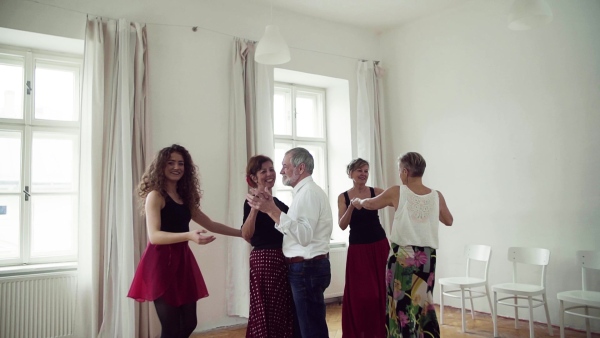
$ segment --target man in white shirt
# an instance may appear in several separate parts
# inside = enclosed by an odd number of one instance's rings
[[[324,291],[329,286],[331,278],[331,272],[328,254],[331,235],[333,227],[332,214],[328,198],[324,191],[313,181],[312,176],[314,165],[314,160],[312,156],[306,149],[298,147],[290,150],[286,153],[282,163],[283,167],[280,173],[284,184],[293,187],[293,201],[287,214],[283,212],[277,207],[268,191],[258,191],[253,194],[249,194],[247,198],[250,206],[268,214],[275,222],[275,228],[284,234],[282,249],[288,263],[288,270],[299,326],[303,338],[315,338],[328,337],[328,330],[325,317],[326,313],[324,299]]]

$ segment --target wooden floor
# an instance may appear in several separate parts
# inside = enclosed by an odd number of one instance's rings
[[[493,329],[491,315],[484,313],[475,313],[475,320],[471,319],[470,313],[466,311],[466,333],[461,333],[461,320],[460,309],[445,307],[444,316],[444,325],[441,325],[441,336],[445,338],[464,337],[493,337]],[[498,323],[499,337],[514,338],[529,337],[529,327],[528,321],[520,321],[519,329],[514,329],[514,320],[507,318],[499,318]],[[342,338],[341,321],[341,305],[335,303],[327,305],[327,322],[329,329],[329,338]],[[237,327],[213,330],[209,332],[200,333],[192,335],[191,338],[238,338],[245,337],[245,327]],[[538,338],[545,338],[550,337],[546,324],[542,323],[535,323],[535,336]],[[569,338],[586,338],[585,332],[566,329],[565,336]],[[554,337],[560,337],[559,327],[554,326]],[[591,337],[600,338],[600,334],[593,333]],[[437,305],[436,310],[439,318],[439,308]]]

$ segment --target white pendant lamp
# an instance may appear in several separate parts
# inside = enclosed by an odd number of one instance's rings
[[[553,18],[553,14],[549,5],[543,0],[515,0],[511,7],[508,18],[508,28],[512,30],[527,30],[551,22]]]
[[[283,64],[289,62],[291,59],[289,48],[279,31],[278,27],[275,25],[269,25],[265,27],[265,32],[257,45],[255,55],[255,61],[262,64],[273,65]]]

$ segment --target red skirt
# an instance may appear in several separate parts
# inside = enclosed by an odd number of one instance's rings
[[[293,336],[294,313],[292,293],[288,278],[288,268],[281,249],[260,249],[251,251],[250,258],[250,313],[246,333],[246,338],[287,338]]]
[[[184,304],[191,303],[208,296],[208,292],[204,280],[194,256],[187,242],[182,242],[165,245],[155,245],[148,243],[136,271],[129,291],[128,296],[140,302],[147,301],[153,301],[162,297],[169,305],[178,307]]]
[[[386,264],[389,252],[389,244],[387,239],[383,239],[377,242],[368,244],[350,244],[347,258],[345,284],[342,309],[342,327],[343,337],[372,338],[386,337]]]

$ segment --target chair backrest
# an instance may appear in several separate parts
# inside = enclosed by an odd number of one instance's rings
[[[513,262],[513,282],[516,283],[518,279],[517,276],[517,263],[541,266],[542,268],[540,285],[544,287],[546,280],[546,267],[549,263],[550,253],[549,249],[539,248],[517,247],[512,247],[508,249],[508,259]]]
[[[468,278],[470,275],[470,260],[475,260],[485,262],[484,278],[487,282],[488,274],[489,263],[491,256],[491,247],[486,245],[477,245],[471,244],[473,245],[466,245],[465,248],[464,254],[467,258],[466,275]]]
[[[585,251],[577,251],[578,263],[582,268],[582,290],[588,290],[586,280],[587,280],[586,269],[593,269],[600,270],[600,251]]]

